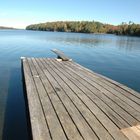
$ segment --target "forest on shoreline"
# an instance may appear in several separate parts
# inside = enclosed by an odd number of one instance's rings
[[[12,27],[8,27],[0,26],[0,29],[15,29]]]
[[[31,30],[46,31],[50,31],[65,32],[69,32],[86,33],[105,33],[110,34],[123,35],[136,36],[140,36],[140,24],[136,24],[130,21],[129,23],[123,22],[119,25],[115,26],[115,25],[100,23],[102,22],[92,21],[59,21],[55,22],[49,22],[37,24],[33,24],[26,27],[26,30]]]

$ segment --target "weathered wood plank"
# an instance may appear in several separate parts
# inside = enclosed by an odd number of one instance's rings
[[[140,135],[140,126],[135,124],[140,124],[140,97],[138,93],[128,88],[127,87],[101,75],[95,73],[89,70],[74,62],[70,61],[63,61],[59,62],[54,59],[32,58],[24,58],[22,61],[23,65],[23,69],[26,87],[29,110],[33,140],[47,140],[51,139],[56,140],[66,139],[75,140],[83,140],[81,139],[90,140],[111,140],[115,139],[116,140],[139,139]]]
[[[101,140],[108,139],[108,140],[113,139],[106,129],[105,129],[95,116],[94,116],[86,106],[86,105],[82,103],[82,102],[75,94],[72,90],[67,84],[66,82],[62,80],[63,79],[56,74],[58,73],[55,73],[55,71],[52,70],[54,69],[52,64],[52,67],[48,66],[47,64],[43,62],[46,67],[55,79],[61,86],[64,90],[66,95],[71,99],[71,103],[72,101],[76,106],[80,112],[84,117],[85,119],[96,134]],[[51,68],[53,69],[50,69]],[[66,96],[65,97],[66,99]]]
[[[45,114],[44,115],[44,116],[46,119],[47,120],[50,131],[52,138],[53,139],[62,140],[62,139],[66,140],[67,139],[63,130],[59,121],[55,112],[55,110],[47,94],[48,94],[45,90],[43,85],[41,79],[40,80],[41,74],[39,73],[37,73],[36,69],[31,60],[32,59],[28,59],[28,62],[31,68],[33,79],[34,77],[35,84],[37,88],[43,109]]]
[[[83,139],[77,129],[70,117],[67,111],[63,105],[61,101],[57,95],[56,91],[55,90],[52,86],[49,81],[45,75],[43,71],[39,66],[35,59],[33,59],[33,62],[35,66],[37,71],[40,75],[40,77],[44,86],[44,87],[46,90],[51,100],[53,105],[54,105],[55,111],[57,112],[58,118],[59,118],[61,123],[68,138],[69,139],[77,140],[81,140]],[[55,122],[50,122],[53,123],[54,123],[55,126]],[[50,116],[50,114],[47,115]],[[58,129],[57,131],[59,131]]]
[[[84,91],[81,91],[76,85],[76,81],[75,84],[69,80],[66,76],[66,74],[64,77],[64,73],[59,73],[60,77],[63,78],[64,81],[67,81],[67,84],[76,92],[78,97],[85,103],[100,121],[104,126],[110,133],[115,139],[121,139],[123,140],[127,138],[121,133],[120,132],[119,130],[113,122],[101,111],[99,107],[90,100],[83,92]],[[50,61],[48,61],[45,59],[43,59],[47,62],[45,63],[50,63]],[[52,69],[57,71],[57,68],[54,68]],[[49,64],[50,66],[53,64]]]
[[[27,62],[27,59],[23,59],[22,61],[23,65],[24,75],[26,87],[28,103],[30,117],[31,125],[32,134],[33,140],[47,140],[45,139],[50,140],[51,138],[49,132],[44,115],[42,107],[40,101],[38,97],[38,95],[33,79],[31,72],[31,71]]]
[[[104,82],[109,84],[107,85],[110,85],[116,89],[117,90],[122,92],[122,94],[123,94],[131,99],[135,101],[135,99],[137,103],[140,104],[138,99],[140,99],[140,94],[132,89],[128,87],[127,87],[124,85],[120,83],[118,83],[118,82],[104,76],[100,74],[94,72],[74,62],[72,63],[67,62],[72,66],[72,65],[74,66],[78,68],[78,69],[83,71],[83,70],[87,71],[85,72],[90,75],[90,76],[102,81],[104,81]]]
[[[118,94],[120,94],[119,92],[115,93],[112,91],[108,90],[108,88],[105,88],[105,85],[101,83],[98,79],[92,78],[91,79],[91,75],[87,75],[89,74],[84,72],[86,71],[80,71],[80,69],[76,67],[72,67],[72,65],[71,67],[72,63],[69,64],[71,64],[69,67],[69,65],[65,63],[68,67],[70,69],[76,73],[78,75],[84,79],[90,84],[94,87],[103,92],[106,96],[112,100],[118,105],[125,110],[131,114],[129,115],[131,115],[139,121],[140,121],[140,113],[136,110],[139,110],[139,105],[137,105],[137,104],[131,100],[131,102],[133,102],[133,104],[137,106],[137,107],[134,108],[133,106],[132,108],[130,103],[126,103],[127,99],[124,101],[126,102],[122,101],[122,98],[120,98],[119,99]],[[134,125],[138,122],[134,123],[136,122],[133,123]],[[79,71],[78,73],[75,71]]]
[[[140,140],[140,129],[137,128],[137,126],[133,126],[133,127],[126,128],[121,130],[128,138],[130,140]]]
[[[43,67],[42,63],[39,62],[40,66],[43,70],[48,79],[51,83],[53,83],[52,85],[55,90],[56,90],[56,92],[61,99],[61,100],[67,109],[70,115],[75,123],[84,139],[90,140],[95,139],[95,140],[99,138],[94,134],[94,133],[87,123],[86,122],[82,116],[78,111],[77,109],[72,102],[68,99],[63,90],[60,90],[61,88],[56,81],[52,76],[46,67],[46,69],[43,69],[44,65]],[[38,62],[38,59],[37,60]]]
[[[140,130],[140,125],[135,126]]]
[[[86,81],[84,80],[75,73],[72,70],[74,69],[69,69],[69,67],[67,67],[61,63],[56,62],[55,60],[50,60],[55,63],[54,66],[55,64],[58,68],[58,69],[62,71],[63,68],[64,70],[68,75],[69,73],[69,77],[72,77],[76,79],[78,81],[76,82],[77,84],[79,80],[80,83],[82,83],[85,89],[84,92],[89,94],[86,95],[93,100],[91,101],[94,101],[110,118],[119,128],[129,127],[129,122],[131,125],[134,123],[138,122],[136,121],[138,120],[133,119],[131,115],[130,115],[125,111],[123,109],[116,105],[117,106],[113,106],[114,103],[115,102],[112,102],[103,94],[98,90],[92,86]],[[119,114],[116,113],[119,112]],[[121,117],[119,116],[120,114],[121,116]],[[132,124],[131,123],[130,122],[132,122]],[[111,106],[108,106],[109,105]],[[113,110],[112,108],[113,107]],[[125,119],[122,119],[123,118]],[[127,121],[124,121],[125,120]]]
[[[56,49],[51,50],[56,54],[59,56],[57,57],[63,60],[61,61],[69,61],[73,60],[68,57],[62,52]]]

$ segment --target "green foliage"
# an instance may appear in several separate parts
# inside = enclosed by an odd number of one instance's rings
[[[123,22],[121,25],[118,25],[118,29],[114,32],[118,35],[125,35],[136,36],[140,36],[140,24],[136,24],[130,21],[128,24]]]
[[[32,30],[49,31],[67,32],[71,32],[88,33],[107,33],[121,35],[127,35],[136,36],[140,36],[140,24],[134,24],[134,23],[130,21],[128,24],[124,22],[120,25],[116,26],[108,24],[104,24],[99,22],[91,21],[65,21],[67,22],[61,21],[57,21],[59,22],[49,22],[37,24],[30,25],[25,28],[28,30]]]

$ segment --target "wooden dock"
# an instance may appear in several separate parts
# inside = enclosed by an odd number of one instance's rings
[[[25,79],[26,92],[30,119],[32,136],[33,140],[76,140],[140,140],[140,94],[133,90],[117,82],[98,74],[91,71],[72,61],[57,61],[57,59],[41,58],[23,58],[22,60],[24,77]]]

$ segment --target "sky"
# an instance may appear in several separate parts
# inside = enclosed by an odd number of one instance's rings
[[[5,26],[19,28],[24,28],[28,25],[36,23],[39,23],[55,21],[94,21],[99,21],[105,23],[113,24],[115,25],[119,24],[123,22],[127,22],[132,21],[136,23],[140,23],[140,0],[0,0],[0,26]]]

